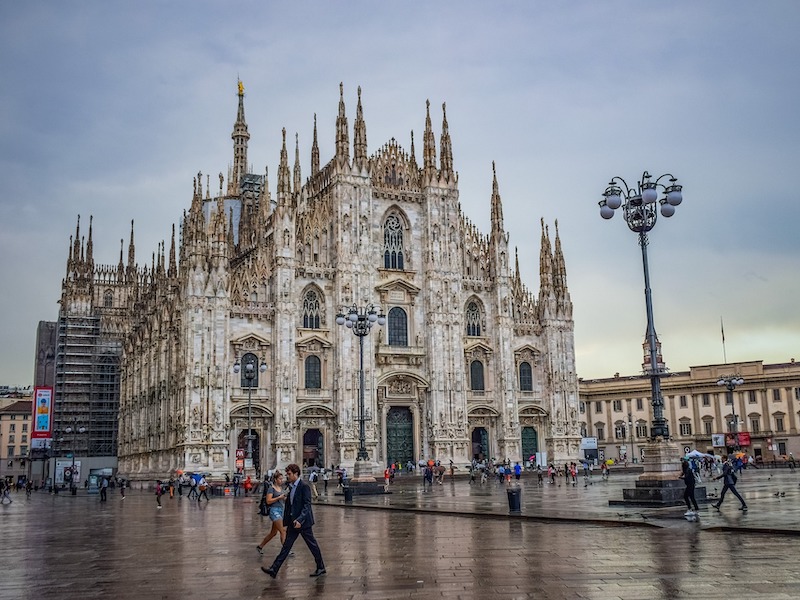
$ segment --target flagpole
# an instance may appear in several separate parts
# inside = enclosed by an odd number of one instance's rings
[[[726,351],[725,341],[724,326],[722,317],[720,317],[721,331],[722,344],[723,352],[724,364],[727,364],[727,360]]]

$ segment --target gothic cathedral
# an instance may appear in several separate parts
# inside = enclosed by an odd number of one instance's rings
[[[493,172],[490,233],[485,235],[463,214],[444,104],[438,154],[428,105],[426,114],[421,167],[415,157],[413,131],[408,153],[393,139],[369,155],[360,87],[351,141],[341,85],[333,158],[321,167],[315,118],[309,177],[302,183],[298,141],[291,170],[284,129],[274,198],[266,174],[254,174],[246,162],[249,139],[241,82],[233,134],[233,162],[213,193],[210,178],[195,177],[191,205],[183,218],[177,249],[174,226],[169,252],[162,243],[148,266],[136,265],[132,228],[127,262],[94,267],[90,239],[71,241],[59,321],[92,315],[100,319],[105,338],[119,341],[119,396],[117,449],[119,472],[132,480],[166,478],[178,470],[206,472],[218,477],[244,467],[250,475],[292,462],[306,466],[355,465],[363,422],[369,459],[377,465],[431,458],[463,466],[473,459],[562,462],[579,456],[580,434],[572,310],[557,223],[552,246],[549,228],[542,223],[538,298],[521,280],[517,252],[512,259],[497,179]],[[384,314],[387,322],[361,338],[336,322],[337,314],[371,305]],[[364,421],[359,413],[360,365],[359,342],[363,342]]]

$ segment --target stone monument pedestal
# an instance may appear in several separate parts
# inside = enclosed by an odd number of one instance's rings
[[[685,489],[685,482],[679,478],[681,471],[680,461],[681,451],[677,444],[658,438],[654,441],[648,442],[645,446],[644,470],[635,483],[635,488],[623,489],[623,500],[609,500],[609,505],[619,505],[653,507],[664,507],[684,505],[683,497]],[[707,503],[706,487],[697,485],[695,489],[695,497],[698,503]]]
[[[356,460],[354,467],[353,477],[347,481],[348,484],[353,491],[353,495],[374,495],[385,494],[383,479],[379,482],[373,474],[373,466],[371,462],[367,460]]]

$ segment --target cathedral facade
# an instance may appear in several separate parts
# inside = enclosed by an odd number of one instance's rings
[[[120,473],[134,480],[166,477],[178,470],[207,472],[216,477],[243,467],[251,474],[287,464],[353,466],[359,449],[360,338],[336,322],[337,314],[372,305],[386,316],[386,326],[375,326],[363,340],[364,420],[367,452],[374,465],[431,458],[463,465],[473,459],[527,461],[532,456],[560,462],[578,457],[580,439],[572,309],[559,233],[541,225],[540,282],[537,296],[521,281],[518,256],[511,254],[496,174],[489,200],[491,231],[484,235],[463,214],[444,104],[438,148],[427,106],[421,164],[416,161],[413,134],[409,152],[392,139],[369,155],[360,88],[351,136],[341,87],[335,135],[335,156],[321,166],[315,121],[309,178],[302,182],[298,141],[291,169],[284,130],[274,198],[267,177],[247,168],[248,134],[241,83],[233,138],[233,162],[213,192],[211,178],[198,173],[178,238],[160,246],[147,268],[136,265],[132,230],[127,264],[105,267],[77,264],[86,258],[76,234],[62,300],[62,312],[68,307],[88,308],[68,295],[77,286],[71,276],[100,271],[85,299],[113,315],[121,344],[117,449]]]

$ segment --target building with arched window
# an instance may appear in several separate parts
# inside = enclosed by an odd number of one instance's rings
[[[340,90],[333,157],[321,164],[315,123],[312,140],[294,139],[294,165],[286,134],[267,143],[281,150],[275,177],[248,172],[248,133],[241,87],[233,135],[233,158],[227,179],[220,174],[219,185],[199,172],[190,187],[191,202],[168,253],[162,244],[151,266],[122,268],[120,281],[127,293],[115,297],[114,308],[127,319],[119,338],[124,345],[120,368],[119,469],[132,479],[153,480],[181,470],[202,471],[216,476],[234,471],[243,440],[253,439],[256,455],[250,468],[260,470],[289,463],[353,465],[358,448],[359,342],[347,329],[334,325],[337,312],[354,304],[375,303],[387,314],[387,324],[364,338],[368,453],[377,464],[431,458],[465,464],[474,458],[563,460],[577,456],[580,440],[572,310],[559,232],[541,223],[525,223],[513,235],[529,237],[532,226],[542,233],[539,257],[523,257],[540,265],[537,293],[522,280],[518,257],[505,228],[497,172],[486,173],[486,210],[491,216],[490,232],[482,233],[462,211],[447,118],[443,104],[438,150],[429,106],[420,112],[425,121],[418,155],[412,138],[407,151],[394,138],[369,153],[360,89],[352,128],[348,123],[344,90]],[[249,387],[231,366],[247,355],[268,366]],[[66,279],[64,306],[81,307],[77,284],[78,268]],[[303,178],[300,158],[302,145],[307,146],[310,168]]]

